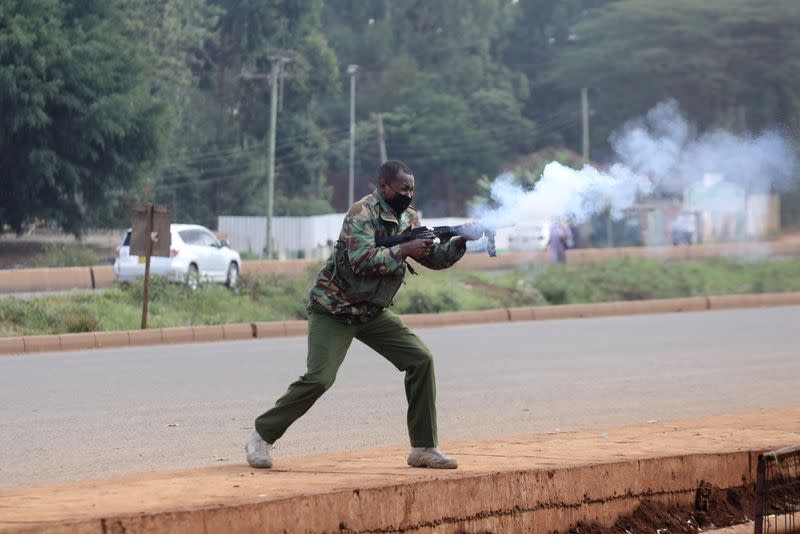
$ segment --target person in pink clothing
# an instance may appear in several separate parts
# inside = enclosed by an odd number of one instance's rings
[[[569,226],[566,221],[556,220],[551,226],[549,238],[547,245],[550,251],[550,260],[551,264],[567,264],[566,252],[568,248],[568,244],[572,242],[572,234]]]

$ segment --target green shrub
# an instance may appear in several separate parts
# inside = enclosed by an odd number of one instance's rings
[[[450,294],[442,292],[431,293],[415,290],[411,290],[406,292],[398,294],[394,311],[401,314],[414,313],[437,313],[445,311],[457,311],[459,308],[459,304]]]
[[[0,322],[2,329],[10,335],[35,335],[57,333],[61,324],[63,313],[63,306],[52,306],[52,297],[38,299],[22,300],[11,296],[0,300]]]
[[[59,331],[70,333],[89,332],[93,332],[101,330],[100,322],[94,314],[89,310],[85,308],[79,308],[67,312],[63,315]]]
[[[103,262],[100,258],[92,249],[81,243],[58,243],[45,245],[44,251],[35,257],[34,262],[36,267],[59,267],[88,266],[97,265]]]
[[[792,291],[800,290],[800,260],[753,261],[718,258],[705,261],[677,262],[663,262],[658,260],[625,258],[596,264],[576,266],[553,266],[540,273],[523,273],[536,287],[550,304],[579,303],[635,300],[729,294]]]
[[[430,313],[521,306],[762,292],[800,291],[800,260],[749,261],[725,259],[670,263],[645,259],[621,259],[593,265],[535,266],[516,271],[486,273],[455,270],[441,271],[421,270],[419,276],[409,276],[397,295],[393,309],[397,313]],[[305,318],[308,290],[316,270],[316,265],[303,277],[243,275],[238,294],[218,284],[203,285],[197,290],[156,277],[151,279],[148,327],[163,327],[280,320]],[[29,335],[100,330],[122,330],[139,328],[142,310],[142,280],[129,284],[121,284],[102,291],[25,299],[11,297],[0,299],[0,336]]]
[[[247,251],[239,251],[241,261],[242,260],[256,260],[261,259],[259,255],[259,254],[256,253],[249,250],[245,250]]]

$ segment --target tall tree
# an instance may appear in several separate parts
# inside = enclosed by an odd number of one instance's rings
[[[145,89],[141,49],[125,38],[126,20],[120,2],[112,0],[7,0],[0,4],[0,137],[0,188],[3,200],[0,210],[0,222],[19,232],[26,223],[38,219],[56,222],[66,230],[79,234],[93,216],[110,206],[109,192],[133,186],[142,172],[142,163],[152,159],[157,153],[163,108]]]
[[[797,123],[800,118],[800,93],[796,90],[800,64],[794,58],[800,56],[800,11],[795,0],[709,0],[702,2],[679,0],[666,4],[657,0],[622,0],[590,14],[573,28],[575,39],[556,56],[546,82],[575,94],[581,86],[593,87],[593,143],[605,143],[610,131],[631,117],[641,114],[660,100],[669,97],[677,99],[692,119],[703,127],[720,126],[735,129],[758,129],[779,122]]]
[[[534,143],[537,148],[565,143],[576,148],[580,139],[579,123],[580,119],[578,104],[580,85],[576,89],[575,85],[562,86],[557,82],[561,79],[550,74],[556,68],[560,51],[571,46],[578,37],[573,29],[576,23],[593,16],[605,6],[614,0],[525,0],[513,4],[513,18],[506,32],[497,40],[496,49],[504,64],[514,72],[524,75],[530,87],[529,93],[523,100],[523,115],[534,120],[539,124]]]
[[[434,3],[415,0],[352,2],[334,0],[326,2],[325,23],[341,62],[360,64],[357,112],[361,120],[358,131],[368,138],[359,137],[358,192],[364,192],[379,163],[373,113],[382,112],[385,117],[386,143],[390,157],[406,158],[418,174],[421,207],[429,214],[461,214],[476,181],[482,174],[495,172],[502,161],[531,149],[536,129],[533,121],[522,116],[522,103],[528,96],[527,79],[505,67],[499,59],[496,46],[514,15],[509,3],[496,0],[448,0]],[[346,121],[347,104],[340,101],[329,118],[332,123]],[[332,144],[338,152],[332,159],[333,168],[347,168],[342,153],[345,143]]]
[[[265,196],[267,139],[269,128],[270,84],[268,78],[276,53],[289,53],[292,62],[283,70],[287,76],[281,80],[281,111],[278,118],[276,162],[276,199],[299,195],[315,199],[321,202],[300,202],[293,209],[317,211],[323,209],[329,193],[322,179],[325,169],[325,139],[319,135],[314,116],[318,99],[336,89],[337,67],[336,58],[320,30],[321,1],[279,0],[206,0],[219,16],[213,39],[206,39],[203,51],[204,65],[197,71],[199,91],[187,106],[193,111],[189,124],[194,128],[183,137],[186,148],[177,159],[170,161],[160,174],[155,191],[167,201],[182,202],[184,215],[215,225],[215,216],[221,214],[259,214],[264,212]],[[284,203],[276,203],[276,211],[280,212]],[[183,201],[197,198],[203,202]]]

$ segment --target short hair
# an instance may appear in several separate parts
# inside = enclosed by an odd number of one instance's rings
[[[413,172],[406,164],[398,160],[388,160],[382,164],[379,171],[379,179],[383,180],[387,183],[391,183],[397,179],[402,172],[412,176]]]

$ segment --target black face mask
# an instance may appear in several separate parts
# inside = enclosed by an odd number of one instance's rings
[[[408,208],[414,197],[404,195],[398,192],[389,186],[395,194],[393,198],[389,200],[386,200],[386,202],[398,216],[404,211]]]

